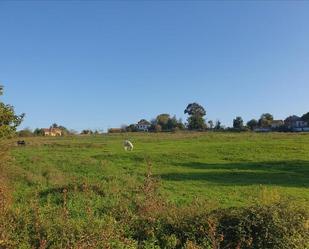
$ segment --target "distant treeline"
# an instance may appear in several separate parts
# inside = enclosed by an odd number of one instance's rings
[[[194,131],[309,131],[309,111],[300,117],[293,115],[288,117],[284,120],[275,120],[272,114],[268,113],[262,114],[259,119],[251,119],[245,124],[242,117],[238,116],[233,119],[233,127],[226,127],[221,124],[220,120],[215,121],[211,120],[206,121],[206,109],[201,105],[195,102],[187,105],[183,113],[188,115],[186,122],[184,122],[176,117],[166,113],[159,114],[157,117],[149,121],[145,119],[140,120],[137,124],[124,125],[120,128],[112,128],[108,129],[108,133],[131,132],[138,132],[142,131],[151,132],[174,132],[183,130]],[[13,106],[0,102],[0,137],[7,137],[15,134],[17,128],[23,120],[25,114],[17,115],[15,114]],[[32,136],[58,136],[77,135],[78,132],[61,125],[54,123],[48,128],[37,128],[34,130],[27,128],[17,132],[18,135],[23,137]],[[103,133],[102,131],[98,130],[84,129],[78,134],[83,135],[95,135]],[[0,96],[3,92],[3,87],[0,85]]]
[[[183,112],[188,115],[187,122],[182,122],[182,120],[165,113],[159,115],[150,121],[143,119],[136,124],[124,125],[120,128],[112,128],[108,130],[109,133],[128,132],[133,132],[146,131],[150,132],[173,131],[184,130],[207,131],[211,130],[212,131],[309,131],[309,112],[308,112],[300,117],[293,115],[288,117],[284,120],[275,120],[272,114],[268,113],[262,114],[259,119],[251,119],[245,124],[242,117],[238,116],[233,119],[233,127],[226,127],[221,124],[220,120],[215,121],[211,120],[206,121],[206,111],[204,107],[197,103],[190,103]]]
[[[79,135],[77,134],[84,135],[97,135],[102,133],[102,131],[101,130],[97,130],[85,129],[83,130],[79,133],[76,131],[72,129],[69,129],[64,126],[54,123],[48,128],[36,128],[36,129],[32,131],[30,128],[26,128],[17,132],[17,135],[21,137],[40,136],[47,136],[46,133],[46,129],[48,134],[49,135],[54,136],[62,136],[66,136]],[[60,131],[60,133],[53,135],[52,135],[54,130],[59,131]]]
[[[108,133],[139,132],[174,132],[186,130],[189,131],[227,131],[231,132],[254,131],[260,132],[275,131],[287,132],[290,131],[309,131],[309,111],[300,117],[293,115],[288,117],[284,120],[275,120],[272,114],[268,113],[264,113],[257,119],[252,119],[245,123],[242,117],[238,116],[233,119],[233,127],[226,127],[221,124],[220,120],[212,121],[214,120],[206,120],[206,111],[204,107],[197,103],[190,103],[183,112],[188,115],[188,117],[185,123],[181,119],[166,113],[159,114],[151,120],[142,119],[135,124],[123,125],[119,128],[112,128],[108,129]],[[79,133],[71,129],[69,129],[61,125],[53,124],[48,128],[61,130],[61,135],[63,136],[80,134],[81,135],[97,135],[103,133],[101,130],[84,129]],[[46,135],[45,129],[38,128],[33,131],[29,129],[25,129],[18,132],[18,136],[42,136]]]

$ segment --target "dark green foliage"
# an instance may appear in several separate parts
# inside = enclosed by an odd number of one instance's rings
[[[218,130],[223,130],[223,128],[220,121],[218,119],[215,124],[215,125],[214,129],[220,131]]]
[[[203,117],[206,115],[206,111],[205,110],[202,106],[197,103],[190,103],[186,108],[184,111],[184,113],[189,115],[188,120],[187,118],[188,124],[188,129],[191,130],[202,130],[206,129],[206,126],[205,121]]]
[[[265,113],[263,114],[262,114],[258,122],[259,126],[263,128],[269,128],[271,123],[273,120],[273,115],[272,115],[269,113]]]
[[[20,125],[23,119],[25,114],[17,115],[15,114],[14,107],[10,105],[5,104],[1,102],[0,103],[0,138],[12,136],[15,132],[17,127]],[[3,93],[3,86],[0,86],[0,97]]]
[[[188,129],[191,130],[202,130],[206,129],[206,127],[205,120],[200,116],[190,116],[190,118],[189,116],[187,120],[188,122]]]
[[[170,119],[170,115],[168,114],[161,114],[157,116],[155,120],[155,122],[156,124],[161,126],[163,130],[167,130],[168,128],[168,123]]]
[[[87,130],[82,130],[81,133],[83,135],[91,135],[95,133],[91,130],[85,129]]]
[[[0,231],[5,236],[0,242],[1,248],[136,248],[173,248],[178,249],[187,248],[188,244],[196,246],[191,248],[207,248],[211,249],[226,248],[259,249],[306,249],[309,242],[308,225],[309,213],[305,208],[292,205],[287,200],[271,204],[256,205],[242,208],[215,209],[209,204],[196,202],[184,207],[178,207],[164,201],[157,192],[157,181],[146,179],[138,193],[129,199],[121,197],[117,202],[108,206],[101,206],[101,211],[97,212],[85,204],[82,217],[76,218],[69,203],[73,203],[78,190],[69,190],[65,188],[59,193],[61,202],[56,206],[52,208],[51,203],[41,204],[36,200],[29,204],[30,208],[23,207],[18,210],[9,209],[2,213],[6,227],[0,226]],[[85,198],[86,202],[94,198],[91,188],[85,186],[81,191],[81,198]]]
[[[39,128],[36,128],[33,132],[34,135],[37,136],[44,136],[44,130]]]
[[[192,103],[188,104],[188,105],[185,110],[184,113],[189,115],[192,116],[200,116],[202,117],[206,115],[206,111],[205,110],[202,106],[197,103],[193,102],[195,103]]]
[[[304,121],[308,123],[309,126],[309,112],[308,112],[302,116],[301,119]]]
[[[258,121],[255,119],[253,119],[247,122],[247,126],[252,130],[253,130],[258,127]]]
[[[137,129],[135,124],[131,124],[125,128],[127,132],[137,132]]]
[[[243,124],[243,119],[239,116],[237,117],[233,120],[233,128],[236,129],[240,129],[238,130],[242,129],[244,125]]]
[[[33,131],[32,133],[31,129],[27,128],[22,130],[21,130],[17,132],[17,135],[20,137],[29,137],[33,136]]]
[[[211,129],[215,128],[214,127],[214,124],[212,120],[209,120],[208,122],[210,130]]]
[[[184,126],[181,119],[179,119],[177,120],[176,116],[174,116],[168,120],[167,125],[167,130],[173,131],[178,130],[183,130],[184,128]]]
[[[184,124],[183,124],[181,119],[179,119],[177,120],[176,116],[171,117],[169,114],[161,114],[157,116],[156,119],[151,122],[152,124],[150,130],[158,132],[161,131],[170,131],[183,130],[184,128]]]
[[[219,218],[218,232],[224,236],[220,246],[231,248],[257,249],[264,248],[284,249],[295,248],[300,248],[305,249],[308,244],[309,235],[306,223],[309,217],[305,208],[292,205],[292,204],[287,201],[280,202],[266,205],[260,205],[244,208],[231,208],[231,209],[215,211]]]

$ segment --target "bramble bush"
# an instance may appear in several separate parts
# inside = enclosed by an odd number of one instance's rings
[[[178,206],[167,201],[159,192],[160,181],[152,175],[151,164],[148,162],[148,170],[143,182],[134,190],[132,195],[117,195],[113,201],[101,208],[94,208],[91,204],[91,200],[97,194],[111,198],[111,194],[106,186],[79,185],[61,187],[57,193],[50,193],[50,195],[57,194],[57,198],[46,198],[43,202],[39,191],[34,194],[33,198],[22,206],[14,206],[11,191],[2,180],[0,187],[0,248],[105,248],[148,249],[153,248],[180,249],[262,249],[307,249],[309,244],[309,213],[307,209],[288,200],[277,198],[272,201],[261,200],[261,204],[257,204],[249,207],[218,208],[212,204],[196,200],[187,206]],[[82,210],[75,211],[73,203],[75,199],[83,196],[85,204]]]

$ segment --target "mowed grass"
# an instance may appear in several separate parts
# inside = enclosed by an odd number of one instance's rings
[[[157,134],[147,133],[143,134],[138,133],[50,138],[48,137],[26,138],[27,146],[23,147],[15,147],[12,152],[13,158],[11,165],[11,176],[15,189],[14,195],[17,205],[24,205],[36,196],[43,204],[49,202],[56,204],[60,202],[62,189],[67,188],[69,193],[74,191],[74,197],[70,203],[72,211],[86,205],[84,201],[92,200],[86,204],[99,209],[117,200],[117,196],[125,196],[129,198],[132,193],[136,192],[146,173],[148,165],[152,165],[153,174],[159,178],[161,194],[170,201],[179,204],[188,203],[196,199],[213,202],[223,207],[251,205],[263,195],[273,198],[279,196],[289,198],[296,202],[309,203],[309,134],[269,133],[265,134],[245,133],[163,133]],[[122,145],[124,139],[130,139],[135,146],[132,152],[124,151]],[[91,198],[84,198],[82,191],[75,190],[84,186],[91,188]]]

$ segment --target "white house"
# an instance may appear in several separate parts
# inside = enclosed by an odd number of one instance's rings
[[[148,131],[151,125],[151,123],[144,119],[143,119],[139,121],[136,126],[137,130],[142,131]]]
[[[276,129],[282,127],[284,124],[283,120],[273,120],[270,125],[272,129]]]
[[[304,121],[299,117],[295,115],[288,117],[284,122],[287,128],[292,129],[300,129],[300,131],[303,127],[304,128],[308,126],[308,123]]]
[[[57,128],[43,128],[44,136],[62,136],[62,132],[61,129]]]

